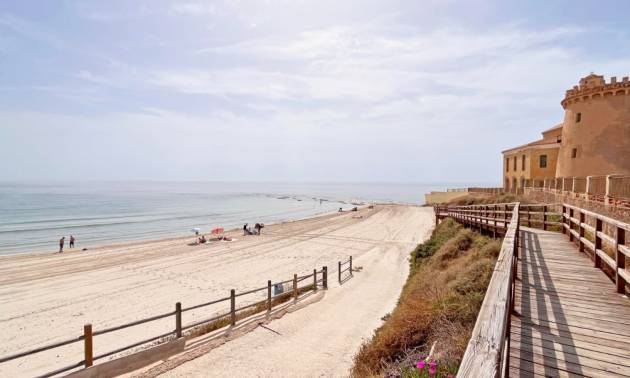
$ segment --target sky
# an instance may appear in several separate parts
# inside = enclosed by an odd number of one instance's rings
[[[482,183],[501,185],[502,150],[540,138],[540,132],[563,121],[562,99],[566,91],[591,72],[620,77],[630,75],[630,1],[449,1],[340,0],[192,1],[0,1],[0,180],[155,180]]]

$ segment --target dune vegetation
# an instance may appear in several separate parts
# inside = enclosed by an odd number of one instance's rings
[[[352,377],[422,377],[426,376],[447,377],[455,374],[471,334],[500,249],[500,242],[464,228],[451,219],[446,219],[435,228],[430,239],[420,245],[410,255],[410,274],[395,309],[384,318],[384,322],[369,341],[363,344],[355,358],[355,362],[352,372]]]

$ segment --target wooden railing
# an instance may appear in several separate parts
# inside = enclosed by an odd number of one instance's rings
[[[352,269],[352,256],[349,256],[349,260],[348,260],[344,262],[339,261],[338,264],[338,280],[341,285],[342,281],[342,275],[344,272],[348,272],[348,277],[344,278],[344,280],[348,279],[353,276]]]
[[[576,243],[580,251],[590,252],[595,266],[607,272],[614,281],[619,293],[625,293],[630,281],[630,273],[626,268],[626,259],[630,259],[630,250],[626,236],[630,231],[630,225],[588,210],[567,204],[530,204],[509,203],[499,204],[463,206],[435,206],[437,222],[449,216],[465,226],[488,232],[494,236],[504,235],[502,247],[469,343],[459,368],[458,377],[489,377],[506,376],[508,363],[510,322],[514,296],[513,283],[516,277],[516,267],[518,256],[520,225],[563,232]]]
[[[505,204],[461,206],[455,207],[437,207],[436,212],[438,220],[446,217],[450,217],[467,226],[489,231],[495,236],[500,232],[504,235],[502,246],[489,284],[470,340],[459,368],[458,377],[495,377],[507,372],[510,338],[510,318],[514,302],[514,283],[518,254],[520,218],[520,203],[507,203]]]
[[[80,361],[44,374],[38,377],[51,377],[81,367],[91,367],[94,362],[149,343],[171,338],[180,338],[184,336],[184,332],[204,325],[222,321],[226,324],[215,329],[219,329],[229,325],[231,327],[235,326],[237,319],[244,310],[251,310],[242,319],[263,311],[271,312],[274,302],[279,301],[283,302],[291,297],[296,302],[299,294],[309,291],[317,291],[320,284],[323,289],[328,289],[328,270],[325,265],[320,271],[314,269],[311,274],[299,276],[295,273],[292,279],[279,282],[272,285],[272,281],[268,280],[266,286],[239,293],[232,289],[229,296],[188,307],[182,308],[181,302],[176,302],[174,311],[95,331],[90,323],[85,325],[83,335],[0,358],[0,364],[53,349],[83,341],[84,347],[84,359]],[[117,349],[94,356],[93,345],[93,338],[97,336],[102,335],[147,323],[160,320],[169,317],[173,317],[175,327],[172,331],[151,337]],[[230,311],[209,318],[182,325],[183,313],[204,307],[230,301]],[[244,305],[236,308],[236,298],[264,291],[268,291],[265,299]],[[292,282],[292,290],[272,295],[272,287],[276,285],[284,285]],[[307,282],[307,284],[300,287],[300,282]],[[306,281],[312,277],[312,281]]]
[[[563,227],[562,232],[568,235],[570,241],[575,242],[581,252],[590,252],[596,268],[611,272],[612,278],[616,282],[617,292],[625,294],[625,288],[630,282],[630,274],[626,269],[626,258],[630,258],[630,249],[626,244],[626,236],[630,231],[630,225],[591,211],[567,204],[562,204]],[[609,250],[614,257],[606,253],[605,249]],[[587,237],[587,231],[590,237]]]

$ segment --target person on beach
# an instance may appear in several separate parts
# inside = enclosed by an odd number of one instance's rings
[[[63,251],[63,249],[65,241],[65,237],[62,237],[59,241],[59,253],[62,253]]]
[[[69,244],[69,248],[74,248],[75,244],[75,239],[73,235],[71,235],[70,238]]]
[[[252,235],[252,233],[247,226],[248,226],[247,222],[243,227],[244,236],[248,235]]]
[[[255,228],[256,232],[255,233],[256,235],[260,235],[261,234],[261,230],[264,226],[265,225],[261,223],[257,223],[255,224]]]
[[[205,244],[207,241],[204,235],[202,235],[199,239],[199,243],[201,244]]]

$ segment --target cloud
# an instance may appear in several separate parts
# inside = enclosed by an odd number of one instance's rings
[[[172,11],[176,13],[182,14],[199,16],[206,15],[214,15],[217,11],[215,6],[210,4],[206,4],[197,2],[177,2],[171,6]]]

